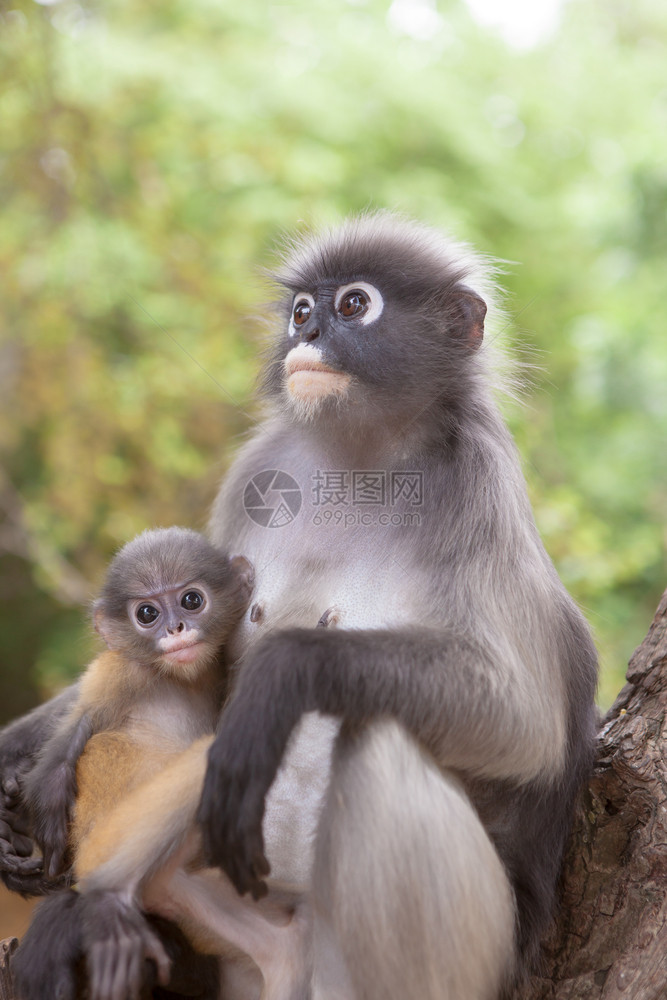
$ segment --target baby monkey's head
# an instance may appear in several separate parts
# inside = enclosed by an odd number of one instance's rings
[[[214,659],[247,608],[253,588],[254,574],[251,564],[242,556],[229,557],[195,531],[173,527],[145,531],[122,548],[111,562],[101,594],[92,607],[95,627],[110,649],[121,651],[134,661],[187,682],[195,680]]]

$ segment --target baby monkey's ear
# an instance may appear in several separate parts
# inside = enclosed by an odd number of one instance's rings
[[[116,633],[113,623],[105,613],[103,600],[99,599],[94,602],[92,609],[92,619],[95,630],[105,643],[110,650],[119,645],[119,637]]]

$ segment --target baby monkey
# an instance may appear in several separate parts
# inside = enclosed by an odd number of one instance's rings
[[[228,680],[221,658],[221,648],[247,609],[254,582],[253,568],[243,556],[227,557],[196,532],[178,527],[144,532],[121,549],[109,567],[102,591],[93,606],[94,626],[108,648],[84,671],[77,701],[51,737],[24,783],[33,816],[34,836],[43,853],[46,876],[54,879],[64,867],[68,843],[75,848],[96,822],[124,794],[155,772],[170,757],[189,746],[196,738],[214,731]],[[79,783],[73,834],[69,833],[69,810]],[[83,795],[89,776],[96,786],[94,794]]]
[[[115,810],[138,794],[136,809],[149,811],[151,781],[198,740],[208,746],[226,693],[227,673],[223,645],[247,608],[254,584],[254,571],[244,556],[228,557],[195,532],[177,527],[144,532],[124,547],[112,561],[100,596],[93,606],[94,625],[108,648],[90,664],[81,679],[77,701],[55,730],[25,782],[25,793],[34,819],[34,836],[43,853],[45,874],[54,879],[73,856],[75,876],[81,879],[81,855],[98,856],[97,838],[102,837]],[[40,920],[41,932],[47,924],[63,945],[54,944],[51,954],[37,954],[40,944],[30,932],[22,945],[14,967],[19,994],[27,1000],[41,1000],[44,987],[68,961],[66,924],[77,905],[78,927],[69,936],[84,935],[93,996],[113,996],[119,989],[140,992],[145,957],[154,959],[160,983],[166,981],[170,967],[166,952],[142,915],[138,900],[111,895],[97,903],[84,884],[77,900],[68,892],[46,901]],[[136,946],[123,965],[123,955],[117,954],[113,967],[101,968],[95,937],[105,946],[103,961],[109,962],[109,942],[132,938],[144,948],[139,960]],[[161,860],[154,845],[150,859],[156,866]],[[75,801],[74,816],[69,816],[71,802]]]

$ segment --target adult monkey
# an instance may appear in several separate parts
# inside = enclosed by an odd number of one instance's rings
[[[231,469],[212,515],[211,536],[223,546],[231,539],[258,567],[257,603],[240,634],[241,646],[251,643],[251,631],[311,621],[315,608],[335,606],[339,628],[332,631],[291,627],[250,646],[210,755],[200,814],[209,858],[222,866],[240,890],[260,894],[266,866],[260,830],[265,798],[293,729],[313,709],[342,718],[327,801],[319,830],[313,879],[315,997],[474,1000],[496,998],[531,957],[549,916],[575,792],[590,765],[597,658],[586,625],[561,584],[538,538],[513,443],[492,399],[482,342],[486,305],[476,290],[478,261],[430,231],[383,215],[360,219],[296,245],[277,278],[285,293],[278,309],[279,330],[263,384],[273,409]],[[300,517],[281,530],[259,530],[243,513],[250,478],[277,467],[310,491],[330,471],[380,473],[396,487],[401,472],[423,473],[421,507],[400,492],[391,511],[350,528],[348,519]],[[317,733],[317,716],[308,716],[290,752]]]
[[[590,762],[596,659],[586,625],[562,587],[537,537],[513,444],[492,400],[481,340],[486,306],[477,292],[477,261],[430,231],[382,215],[360,219],[296,246],[277,278],[286,292],[278,312],[282,323],[264,383],[272,410],[227,477],[212,517],[213,540],[248,555],[257,571],[256,602],[237,635],[237,651],[245,654],[234,697],[224,713],[212,751],[200,814],[210,859],[221,864],[239,890],[260,894],[266,868],[260,831],[264,802],[294,727],[300,727],[287,752],[291,761],[316,744],[325,761],[331,730],[312,710],[342,718],[317,844],[313,877],[314,997],[354,1000],[494,1000],[511,981],[548,920],[574,796]],[[314,522],[304,507],[294,523],[270,530],[257,525],[243,511],[254,476],[277,468],[294,477],[306,496],[328,471],[382,474],[396,486],[399,473],[422,473],[421,506],[399,489],[392,508],[348,528],[349,519]],[[321,607],[335,607],[339,629],[302,628]],[[260,492],[272,477],[259,477]]]

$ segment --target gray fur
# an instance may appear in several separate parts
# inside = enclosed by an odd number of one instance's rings
[[[209,855],[226,869],[241,891],[261,886],[259,827],[265,793],[277,774],[279,783],[300,739],[287,740],[304,712],[315,710],[342,718],[345,738],[338,743],[314,872],[316,996],[360,1000],[455,1000],[492,1000],[505,988],[509,970],[530,963],[550,914],[574,797],[590,763],[597,659],[584,620],[564,590],[538,538],[513,442],[494,402],[475,292],[485,294],[478,258],[423,228],[384,215],[365,217],[298,244],[276,275],[286,292],[276,311],[278,325],[263,383],[268,415],[231,468],[212,512],[212,540],[244,552],[256,567],[258,616],[246,615],[235,641],[235,653],[244,655],[236,689],[213,746],[200,814]],[[314,525],[311,495],[313,478],[321,470],[421,471],[425,481],[420,525]],[[286,333],[293,295],[301,291],[313,297],[312,317],[296,332],[332,370],[352,375],[349,392],[304,406],[290,398],[282,363],[296,341]],[[258,526],[243,511],[246,483],[262,470],[280,468],[299,482],[305,500],[297,520],[275,531]],[[381,317],[365,326],[344,323],[332,310],[337,287],[364,280],[379,289],[385,302]],[[337,608],[337,629],[309,628],[323,607]],[[397,723],[380,736],[373,721],[389,718]],[[513,943],[507,935],[515,906],[518,924]],[[381,762],[368,748],[377,738]],[[407,499],[393,510],[410,514]],[[448,926],[458,944],[447,947]]]

